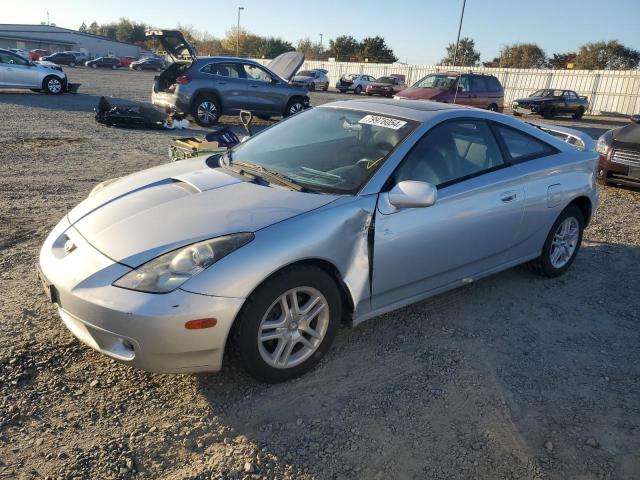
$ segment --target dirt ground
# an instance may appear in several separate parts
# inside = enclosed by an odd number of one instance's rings
[[[640,274],[640,191],[603,186],[602,199],[574,265],[565,276],[552,280],[537,277],[519,267],[339,332],[336,342],[319,367],[298,380],[278,385],[261,385],[246,375],[231,355],[220,373],[212,375],[156,375],[122,366],[80,344],[63,326],[52,305],[46,302],[34,269],[40,245],[51,228],[100,181],[166,162],[172,132],[117,130],[96,124],[91,112],[101,94],[139,100],[148,100],[153,73],[94,71],[68,68],[72,81],[82,82],[81,94],[55,97],[31,93],[0,92],[0,387],[0,478],[125,479],[149,478],[178,479],[240,478],[341,479],[635,479],[640,477],[640,303],[637,291]],[[579,122],[562,120],[557,123],[578,126],[595,137],[626,120],[588,117]],[[312,94],[312,104],[345,96],[333,93]]]

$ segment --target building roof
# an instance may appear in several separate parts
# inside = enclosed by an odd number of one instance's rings
[[[70,34],[84,36],[110,42],[118,43],[130,46],[138,46],[136,45],[120,41],[107,37],[83,32],[54,25],[30,24],[0,24],[0,37],[5,38],[13,32],[22,33],[44,33],[54,35],[60,33]],[[68,42],[63,42],[66,44],[71,44]],[[58,43],[62,43],[59,40]]]
[[[66,41],[57,39],[53,39],[40,37],[36,37],[20,35],[16,35],[11,32],[4,32],[0,29],[0,38],[5,39],[23,41],[29,41],[43,43],[56,44],[68,46],[74,45],[77,43],[73,41]]]

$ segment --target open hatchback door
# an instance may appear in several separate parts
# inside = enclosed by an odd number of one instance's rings
[[[172,58],[174,62],[186,62],[184,61],[194,62],[197,57],[197,51],[184,37],[181,31],[177,30],[147,29],[144,34],[148,38],[153,38],[158,40],[166,51],[168,55]]]

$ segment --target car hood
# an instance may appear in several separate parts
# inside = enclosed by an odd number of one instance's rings
[[[200,158],[160,166],[118,179],[83,201],[68,214],[68,220],[84,238],[98,250],[113,260],[134,268],[164,253],[200,240],[238,232],[253,232],[327,204],[339,197],[329,195],[298,192],[282,188],[253,184],[233,175],[221,168],[212,169]]]
[[[270,70],[285,80],[290,81],[303,64],[305,59],[304,53],[292,51],[293,52],[285,52],[274,59],[266,65]]]
[[[400,97],[410,99],[432,99],[446,92],[442,90],[433,88],[409,87],[398,94]]]
[[[387,83],[375,82],[373,82],[368,85],[375,87],[393,87],[394,85]]]
[[[305,81],[303,82],[309,81],[312,79],[312,78],[313,77],[296,75],[291,79],[294,81],[298,81],[300,82]]]
[[[145,37],[157,39],[175,62],[184,61],[185,58],[189,58],[193,63],[197,58],[197,51],[184,37],[181,31],[176,30],[147,29],[145,32]]]
[[[635,123],[630,123],[630,124],[612,131],[613,147],[629,150],[640,151],[640,125]]]
[[[553,98],[547,97],[528,97],[524,98],[521,98],[514,101],[516,101],[520,103],[527,103],[540,102],[553,101]]]

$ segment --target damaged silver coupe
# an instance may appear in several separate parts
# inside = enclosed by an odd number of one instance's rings
[[[316,365],[330,347],[341,321],[356,323],[528,261],[538,272],[551,278],[565,272],[578,254],[582,233],[599,201],[595,177],[597,153],[579,150],[541,130],[501,114],[442,103],[383,100],[354,100],[333,103],[302,112],[265,130],[227,152],[164,165],[97,185],[86,199],[65,216],[45,241],[40,254],[40,276],[46,292],[70,331],[84,343],[118,361],[147,370],[163,372],[219,371],[227,344],[236,349],[246,369],[259,380],[276,383],[299,375]]]

